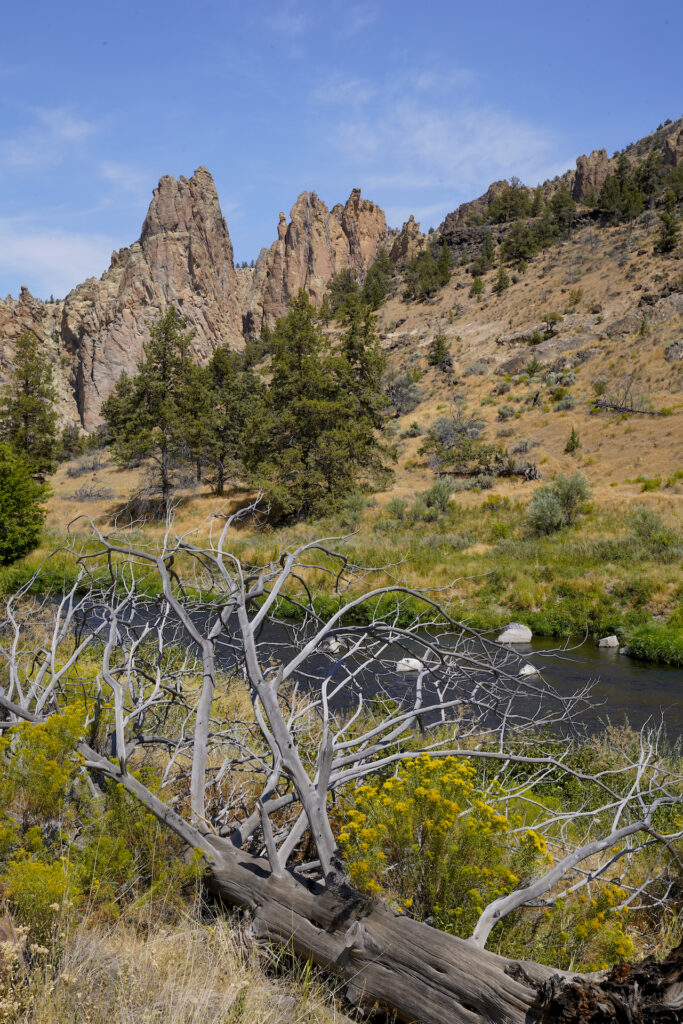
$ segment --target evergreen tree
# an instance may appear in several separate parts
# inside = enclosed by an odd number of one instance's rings
[[[480,276],[493,267],[495,260],[495,246],[490,231],[486,231],[479,254],[470,266],[470,272],[475,276]]]
[[[346,331],[339,351],[335,352],[316,322],[316,311],[302,289],[290,304],[290,314],[279,320],[273,333],[271,378],[262,414],[251,428],[251,443],[245,457],[257,483],[263,487],[276,514],[287,518],[320,515],[333,510],[365,477],[385,472],[381,448],[375,434],[381,419],[380,375],[384,366],[371,313],[359,303],[349,304],[345,316]]]
[[[643,195],[633,182],[627,182],[622,190],[621,207],[622,216],[632,224],[633,220],[642,213],[644,205]]]
[[[381,248],[375,260],[368,269],[362,291],[363,301],[373,310],[378,309],[386,298],[390,281],[393,273],[393,268],[390,257],[385,248]]]
[[[210,458],[214,438],[213,421],[214,412],[211,375],[208,368],[189,363],[186,369],[186,379],[178,394],[178,408],[180,420],[184,426],[184,443],[187,459],[194,463],[197,484],[202,482],[202,468]]]
[[[550,201],[550,207],[553,215],[560,228],[570,235],[576,204],[566,186],[562,184],[559,189],[555,192]]]
[[[540,185],[534,190],[534,194],[530,210],[530,216],[535,217],[540,216],[543,211],[545,204],[542,187]]]
[[[328,282],[327,291],[329,298],[329,306],[332,314],[335,318],[339,312],[343,311],[348,302],[359,295],[360,290],[355,273],[350,269],[344,269],[338,273]]]
[[[160,490],[164,515],[170,510],[174,473],[188,457],[188,438],[192,429],[189,421],[194,414],[188,394],[196,380],[189,350],[193,332],[185,332],[188,320],[179,318],[174,306],[170,307],[149,326],[150,339],[144,346],[144,359],[138,368],[138,375],[131,379],[124,373],[103,405],[102,414],[112,438],[112,449],[117,462],[124,465],[133,460],[150,459],[155,467],[156,484]]]
[[[484,289],[482,278],[479,276],[475,276],[471,285],[469,294],[480,302]]]
[[[36,477],[42,478],[54,471],[58,448],[57,416],[55,407],[56,393],[53,384],[52,366],[42,353],[35,335],[27,331],[17,338],[14,362],[9,377],[9,384],[3,388],[0,398],[0,434],[3,440],[11,445]]]
[[[449,346],[445,334],[439,330],[434,336],[429,348],[428,357],[428,363],[433,366],[441,367],[443,368],[453,364],[449,352]]]
[[[9,564],[32,550],[38,543],[45,515],[42,505],[49,493],[47,485],[38,482],[32,477],[31,468],[8,443],[1,443],[0,448],[0,564]]]
[[[680,220],[676,211],[676,197],[672,189],[667,189],[664,198],[664,207],[659,216],[661,225],[655,248],[658,252],[663,254],[671,252],[677,247],[680,233]]]
[[[225,480],[228,473],[241,470],[247,458],[247,453],[250,446],[251,426],[263,413],[264,386],[261,378],[254,373],[244,355],[221,346],[214,353],[208,368],[211,379],[210,395],[212,408],[210,419],[211,440],[210,451],[216,474],[216,492],[220,497],[224,492]]]
[[[503,264],[501,262],[494,287],[496,292],[501,293],[510,286],[510,280]]]
[[[406,289],[403,297],[421,300],[435,294],[442,285],[442,278],[439,266],[428,248],[414,256],[406,268],[405,275]]]
[[[574,426],[572,426],[571,432],[565,446],[565,453],[572,454],[579,448],[581,443],[577,432]]]

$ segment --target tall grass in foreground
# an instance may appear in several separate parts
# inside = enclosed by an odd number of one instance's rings
[[[338,999],[328,984],[325,988],[311,969],[303,964],[292,970],[290,957],[247,950],[238,931],[220,917],[202,921],[200,914],[189,914],[185,921],[172,925],[151,921],[145,930],[121,919],[106,925],[93,916],[56,931],[50,944],[39,946],[28,942],[25,929],[20,929],[15,942],[0,945],[0,1024],[238,1024],[333,1024],[349,1020],[338,1009]],[[286,961],[288,969],[276,979],[278,960]]]

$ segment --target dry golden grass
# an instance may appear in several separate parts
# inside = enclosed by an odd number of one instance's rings
[[[43,947],[26,948],[25,936],[20,933],[18,946],[0,946],[0,1020],[3,1024],[218,1024],[341,1024],[349,1019],[339,1010],[341,999],[304,964],[295,965],[281,950],[247,950],[238,933],[221,917],[205,923],[190,917],[183,926],[151,925],[144,931],[120,920],[110,925],[84,920],[69,933],[60,956]],[[30,963],[14,955],[16,950],[27,953]]]

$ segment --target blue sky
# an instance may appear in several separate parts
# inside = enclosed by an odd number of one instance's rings
[[[530,185],[574,165],[576,155],[604,145],[610,153],[683,113],[681,65],[683,6],[675,0],[575,2],[464,3],[455,1],[253,0],[145,0],[34,2],[4,5],[0,43],[0,295],[15,294],[26,283],[38,297],[63,296],[75,283],[106,270],[112,250],[136,240],[154,186],[162,174],[187,175],[204,163],[214,176],[238,260],[255,258],[275,237],[279,210],[289,211],[300,191],[313,188],[330,205],[345,200],[354,186],[383,207],[396,227],[413,211],[425,230],[462,202],[480,194],[492,180],[516,174]]]

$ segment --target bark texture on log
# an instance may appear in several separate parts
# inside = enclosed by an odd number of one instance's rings
[[[342,884],[313,884],[291,873],[273,874],[268,863],[235,849],[220,851],[216,842],[217,854],[208,883],[217,896],[251,911],[254,934],[312,960],[348,982],[348,998],[357,1004],[376,1005],[396,1011],[400,1020],[436,1024],[519,1024],[542,1019],[542,1011],[537,1006],[537,991],[555,972],[550,968],[531,962],[512,961],[481,949],[471,943],[402,916]]]
[[[217,896],[251,912],[253,934],[321,966],[347,981],[347,997],[356,1004],[375,1005],[395,1012],[400,1020],[423,1024],[610,1024],[679,1024],[683,1019],[683,945],[660,964],[651,957],[636,965],[622,964],[607,973],[574,976],[531,961],[510,960],[396,913],[380,903],[368,899],[342,882],[313,883],[292,872],[273,873],[268,863],[218,840],[210,839],[216,854],[208,884]]]
[[[538,1001],[549,1019],[560,1024],[677,1024],[683,1020],[683,943],[661,962],[649,957],[635,965],[625,963],[619,964],[599,979],[582,978],[566,979],[554,977],[543,984]]]

